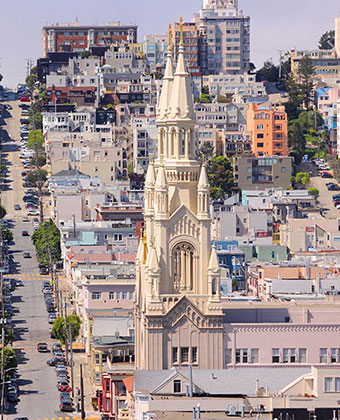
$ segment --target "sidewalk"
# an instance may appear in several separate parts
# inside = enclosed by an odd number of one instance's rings
[[[73,353],[74,367],[74,390],[76,391],[77,388],[80,388],[80,364],[82,364],[83,377],[85,406],[85,410],[87,417],[91,413],[96,414],[93,408],[92,403],[92,398],[96,396],[96,391],[94,386],[91,381],[90,376],[90,369],[88,363],[88,356],[84,353]]]

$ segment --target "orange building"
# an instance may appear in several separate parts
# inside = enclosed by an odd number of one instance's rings
[[[251,104],[247,110],[247,131],[252,135],[252,151],[255,156],[288,156],[288,121],[284,106],[274,106],[254,104]]]

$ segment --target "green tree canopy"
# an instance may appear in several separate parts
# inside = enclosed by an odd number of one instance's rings
[[[316,187],[312,187],[310,188],[309,189],[309,193],[316,198],[319,196],[319,191]]]
[[[0,204],[0,219],[2,219],[6,216],[7,212],[3,205]]]
[[[205,141],[200,147],[198,152],[197,155],[197,159],[200,163],[201,165],[204,164],[206,165],[208,173],[210,170],[211,165],[213,157],[215,156],[214,147],[212,143],[208,141]]]
[[[28,88],[32,93],[35,87],[35,83],[38,81],[37,72],[37,66],[34,66],[31,70],[30,74],[26,77],[25,82]]]
[[[37,157],[32,157],[30,160],[31,165],[36,167],[40,169],[40,168],[46,164],[46,157],[44,156],[39,156],[36,158]]]
[[[306,144],[305,134],[304,131],[301,126],[298,122],[294,122],[291,126],[289,130],[289,141],[290,145],[293,149],[296,159],[296,164],[300,163],[304,154],[305,154]]]
[[[17,359],[14,350],[7,347],[5,347],[4,352],[4,367],[6,374],[6,380],[7,380],[14,376],[14,368],[17,367]],[[0,349],[0,371],[2,368],[2,349]]]
[[[2,238],[4,243],[8,244],[13,241],[13,235],[12,231],[8,228],[3,228],[2,231]]]
[[[334,48],[335,44],[335,31],[333,30],[329,30],[331,31],[327,31],[320,37],[319,42],[319,49],[327,50],[332,49]]]
[[[210,168],[208,174],[210,185],[210,192],[213,199],[217,199],[222,198],[226,195],[230,195],[236,188],[233,175],[233,166],[231,162],[227,157],[219,156],[212,159],[211,167]]]
[[[38,169],[36,170],[31,172],[26,176],[27,181],[31,183],[41,191],[42,188],[47,179],[47,171],[42,169]]]
[[[56,337],[60,340],[61,344],[65,344],[69,336],[69,331],[71,331],[72,341],[73,343],[79,335],[80,331],[81,324],[81,320],[79,316],[75,314],[67,315],[66,324],[65,328],[65,320],[63,317],[59,317],[54,321],[53,325],[52,330]]]
[[[32,150],[43,150],[44,141],[44,137],[42,132],[39,130],[34,130],[30,132],[28,138],[27,147]]]
[[[38,258],[40,264],[49,265],[50,263],[54,263],[60,260],[61,256],[60,241],[60,232],[54,222],[50,219],[39,226],[32,236],[32,241],[35,246]]]
[[[258,70],[257,74],[262,80],[266,80],[269,82],[277,82],[279,79],[279,66],[277,66],[273,63],[271,59],[264,62],[263,67],[259,70]]]

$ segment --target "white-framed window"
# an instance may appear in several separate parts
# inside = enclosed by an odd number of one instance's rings
[[[127,299],[127,292],[122,292],[122,299],[125,300]]]
[[[279,363],[280,361],[280,349],[276,348],[273,348],[272,351],[272,363]]]
[[[235,362],[238,363],[248,363],[248,349],[236,349],[235,358]]]
[[[327,348],[320,348],[320,363],[327,363]]]
[[[109,292],[109,299],[112,300],[114,299],[114,292]]]
[[[181,380],[174,380],[173,385],[173,389],[174,393],[181,393]]]
[[[131,290],[129,293],[129,298],[131,301],[134,297],[134,294]]]
[[[97,353],[95,355],[95,364],[98,365],[100,364],[100,355],[101,354]]]
[[[116,299],[119,300],[120,298],[120,292],[116,292]]]
[[[101,292],[92,292],[92,300],[101,300]]]
[[[340,363],[340,349],[338,348],[331,348],[331,363]]]
[[[180,353],[181,363],[188,363],[189,361],[189,347],[181,347],[180,349]]]
[[[298,362],[301,363],[307,363],[307,349],[305,348],[299,348],[299,357],[298,355],[299,359]]]
[[[336,377],[335,380],[335,390],[336,392],[340,392],[340,378],[338,377]]]
[[[259,349],[257,348],[252,348],[250,352],[250,363],[259,363]]]
[[[325,377],[324,384],[324,390],[325,392],[329,392],[333,391],[333,378],[329,377]]]

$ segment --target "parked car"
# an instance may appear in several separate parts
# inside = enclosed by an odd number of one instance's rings
[[[37,351],[40,352],[49,352],[49,350],[47,344],[48,343],[42,342],[40,343],[38,343],[37,346]]]
[[[31,256],[30,252],[26,251],[24,252],[23,253],[23,258],[31,258]]]
[[[28,98],[24,96],[20,97],[19,101],[22,102],[30,102],[30,98]]]
[[[8,389],[6,397],[9,402],[17,402],[18,398],[18,394],[17,390],[13,387],[12,387]]]
[[[327,172],[322,172],[321,175],[322,178],[333,178],[333,175],[331,173]]]
[[[55,352],[62,352],[62,348],[60,343],[54,343],[52,347],[52,351]]]
[[[56,314],[54,313],[50,313],[52,314],[49,314],[48,320],[49,324],[53,324],[54,322],[57,318]]]
[[[71,412],[73,411],[73,407],[72,402],[64,401],[66,402],[62,401],[59,406],[60,410],[60,411],[64,411]]]
[[[336,184],[332,185],[329,185],[331,186],[327,187],[329,191],[338,191],[340,190],[340,186]]]
[[[14,210],[21,210],[21,206],[18,204],[14,204]]]
[[[22,236],[25,237],[29,236],[29,235],[28,231],[24,230],[22,232]]]

